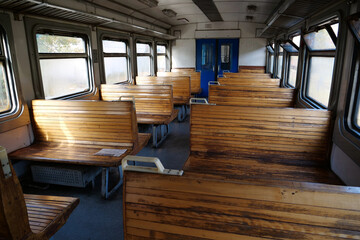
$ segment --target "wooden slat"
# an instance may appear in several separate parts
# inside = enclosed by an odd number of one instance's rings
[[[149,124],[168,124],[175,118],[178,111],[174,111],[173,98],[173,93],[171,85],[107,85],[103,84],[101,87],[101,94],[102,100],[107,101],[116,101],[120,99],[134,99],[137,117],[137,121],[140,123]]]
[[[251,73],[241,72],[235,73],[229,72],[225,72],[223,73],[224,77],[240,77],[257,78],[270,78],[270,74],[264,73]]]
[[[176,72],[157,72],[157,76],[190,76],[191,88],[191,94],[197,94],[201,92],[201,72],[189,71],[184,70],[186,71],[177,70]]]
[[[209,85],[209,103],[212,103],[220,105],[248,106],[261,107],[293,107],[294,103],[294,89],[284,88],[275,88],[253,87],[246,86],[226,85]]]
[[[214,179],[206,175],[199,174],[195,178],[185,171],[184,176],[180,177],[131,172],[125,172],[124,200],[125,208],[124,218],[126,238],[131,240],[133,236],[148,239],[292,239],[312,239],[316,240],[337,239],[358,239],[360,235],[360,189],[322,184],[314,184],[285,181],[229,181]]]
[[[279,88],[280,84],[280,80],[278,79],[264,78],[248,78],[228,77],[221,77],[223,78],[218,78],[218,82],[222,85],[228,85],[247,86],[267,87],[272,87]]]
[[[137,76],[136,79],[136,84],[139,85],[172,85],[173,87],[173,96],[174,100],[173,103],[181,105],[188,104],[191,96],[191,92],[190,77],[186,76],[179,76],[163,77],[159,77],[151,76],[141,77]]]

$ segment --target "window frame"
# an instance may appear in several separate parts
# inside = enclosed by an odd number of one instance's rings
[[[23,100],[21,90],[19,79],[19,73],[17,65],[13,34],[12,29],[10,17],[8,14],[0,13],[0,18],[1,44],[1,51],[6,54],[5,58],[6,64],[5,68],[11,101],[12,101],[12,108],[6,112],[0,113],[0,133],[1,133],[30,124],[30,118],[27,106]]]
[[[335,50],[319,50],[311,51],[305,42],[304,45],[304,50],[305,54],[304,63],[305,65],[302,79],[301,94],[301,99],[305,102],[307,106],[318,109],[331,109],[333,105],[332,101],[332,97],[337,70],[338,60],[338,50],[340,31],[341,23],[340,16],[336,14],[332,14],[331,17],[325,18],[318,22],[306,32],[301,35],[301,41],[304,41],[304,35],[316,31],[323,29],[330,29],[325,25],[331,25],[337,22],[339,25],[339,31],[336,40],[333,38],[333,34],[329,33],[330,37],[334,43],[335,47]],[[310,65],[312,57],[334,57],[334,64],[329,95],[328,103],[327,107],[311,97],[307,95],[310,73],[311,70]]]
[[[138,76],[138,72],[137,59],[138,56],[149,56],[150,58],[150,76],[154,76],[155,74],[155,67],[156,61],[154,55],[156,50],[154,50],[155,43],[153,38],[145,36],[139,35],[134,35],[133,45],[133,49],[134,59],[133,61],[135,66],[135,76]],[[137,46],[136,48],[137,43],[149,44],[150,46],[150,53],[137,53]]]
[[[156,53],[156,66],[155,64],[153,65],[157,67],[156,68],[156,72],[158,72],[158,68],[157,57],[160,56],[165,56],[165,72],[169,71],[170,69],[170,63],[169,44],[167,42],[159,40],[156,40],[155,43],[155,47],[154,49]],[[160,55],[157,51],[157,47],[158,45],[165,46],[165,53],[160,53]]]
[[[130,83],[132,78],[132,71],[131,50],[130,43],[131,41],[130,34],[126,33],[118,32],[120,33],[109,31],[107,31],[102,29],[98,29],[97,34],[98,49],[100,50],[100,66],[101,78],[100,82],[103,84],[107,84],[106,81],[105,63],[104,59],[105,55],[113,56],[126,57],[127,65],[127,80],[125,81],[119,82],[114,84],[119,84]],[[109,53],[105,54],[103,50],[103,46],[102,41],[104,40],[109,40],[125,42],[126,46],[126,53]]]
[[[273,43],[269,43],[266,47],[267,57],[267,64],[266,69],[267,73],[273,74],[274,70],[274,62],[275,60],[273,59],[272,69],[271,66],[271,57],[275,58],[275,51],[272,46],[271,44]],[[267,48],[271,48],[272,50],[272,52],[268,50],[270,49]]]
[[[85,42],[86,52],[87,69],[89,88],[88,90],[65,95],[57,97],[50,99],[70,99],[77,98],[88,95],[93,95],[96,90],[94,79],[93,70],[93,62],[91,40],[91,31],[90,27],[88,27],[66,23],[53,22],[47,20],[46,23],[41,19],[29,17],[24,17],[25,24],[25,28],[27,37],[29,54],[31,59],[30,63],[31,65],[33,80],[35,95],[36,99],[45,99],[45,95],[44,91],[40,65],[40,56],[38,52],[36,37],[36,33],[49,32],[55,35],[80,37],[84,39]],[[69,54],[58,54],[63,56],[66,55],[72,55],[71,53]]]
[[[277,50],[276,63],[277,63],[276,66],[276,77],[280,79],[281,81],[284,77],[283,71],[284,69],[284,64],[285,56],[284,56],[285,51],[284,48],[282,52],[280,52],[280,48],[282,48],[278,42],[277,46]],[[282,58],[281,65],[282,63],[281,67],[280,71],[279,71],[280,55]],[[279,76],[279,72],[281,75],[282,76]]]
[[[296,75],[298,75],[300,58],[300,46],[297,46],[292,40],[293,37],[300,36],[300,42],[301,40],[301,34],[299,33],[293,33],[286,42],[288,42],[292,45],[293,45],[296,50],[297,48],[297,52],[289,52],[287,51],[283,48],[286,53],[285,60],[284,76],[283,85],[284,86],[288,88],[296,88],[297,78],[296,76],[295,82],[295,86],[292,86],[289,82],[291,58],[293,56],[297,56],[298,58],[297,67],[297,71]]]

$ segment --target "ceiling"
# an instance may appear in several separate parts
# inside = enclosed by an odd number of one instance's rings
[[[0,9],[6,9],[18,14],[27,14],[51,17],[89,24],[93,26],[105,26],[111,28],[139,33],[145,33],[149,35],[169,39],[175,38],[169,34],[170,27],[184,24],[199,23],[205,23],[210,22],[211,16],[217,16],[213,19],[219,19],[226,22],[249,22],[266,24],[266,26],[259,36],[262,37],[271,38],[280,32],[304,20],[303,16],[308,16],[322,9],[331,2],[340,2],[344,0],[225,0],[117,0],[0,0]],[[177,14],[174,16],[166,16],[163,12],[164,9],[170,9]],[[155,1],[155,4],[151,7],[141,2]],[[248,6],[253,6],[251,11]]]

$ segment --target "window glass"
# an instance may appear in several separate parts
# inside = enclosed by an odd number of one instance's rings
[[[270,73],[273,73],[274,61],[274,55],[271,55],[270,58]]]
[[[87,50],[87,44],[84,38],[59,35],[53,35],[36,33],[36,39],[38,48],[40,69],[43,92],[45,99],[57,98],[86,91],[90,91],[91,85],[90,80],[91,78],[89,74],[89,63],[90,59]]]
[[[147,76],[151,75],[150,62],[150,57],[148,56],[138,56],[137,59],[137,68],[138,76]]]
[[[221,63],[229,63],[230,59],[230,45],[226,44],[225,45],[221,45]]]
[[[336,36],[338,36],[338,33],[339,23],[334,23],[336,24],[332,24],[331,27],[333,30]]]
[[[328,104],[329,98],[332,80],[333,69],[334,65],[334,57],[315,57],[315,56],[310,59],[309,74],[307,83],[306,94],[307,96],[320,103],[327,108]]]
[[[277,76],[280,78],[282,78],[282,71],[283,57],[282,55],[279,55],[278,60],[278,69]]]
[[[294,36],[292,39],[293,43],[297,46],[300,47],[300,35],[296,35],[298,36]]]
[[[43,34],[36,34],[36,38],[37,42],[38,50],[39,53],[85,53],[85,40],[79,37],[74,37],[62,36]]]
[[[104,63],[105,80],[106,84],[114,84],[127,81],[129,77],[128,76],[128,64],[127,45],[125,41],[115,40],[102,40],[103,47]]]
[[[9,89],[7,85],[7,84],[4,65],[1,61],[0,63],[0,113],[3,112],[9,111],[11,109]]]
[[[165,72],[166,70],[166,59],[165,55],[159,55],[161,56],[157,56],[157,70],[160,72]]]
[[[54,98],[72,94],[84,91],[89,90],[89,81],[87,65],[86,59],[82,58],[67,58],[63,59],[41,59],[40,62],[41,71],[45,96],[46,99]]]
[[[291,55],[290,58],[289,68],[288,79],[288,84],[293,87],[295,87],[296,81],[297,70],[298,62],[298,56],[294,55]]]
[[[279,53],[283,53],[283,48],[279,46]]]
[[[282,48],[286,50],[288,52],[298,52],[298,51],[290,42],[286,42],[286,43],[281,44]]]
[[[202,69],[207,70],[211,70],[213,66],[213,58],[212,53],[213,55],[213,49],[212,51],[213,45],[211,44],[203,44],[202,47]]]
[[[136,46],[137,53],[150,53],[150,45],[148,44],[141,43],[137,43]]]
[[[356,127],[360,129],[360,97],[358,97],[357,106],[356,105],[355,116],[355,124],[358,126]],[[360,89],[359,90],[360,92]]]
[[[336,49],[335,45],[330,36],[328,33],[328,32],[325,28],[323,29],[322,29],[317,32],[313,32],[309,33],[304,36],[304,39],[307,45],[311,51],[328,50],[334,50]]]
[[[104,57],[105,77],[107,85],[108,84],[113,84],[121,82],[129,80],[128,79],[128,75],[127,58],[125,57]]]
[[[274,53],[274,50],[271,46],[267,45],[267,47],[266,45],[267,49],[270,53]]]
[[[126,53],[126,43],[121,41],[107,40],[102,40],[103,46],[103,52],[106,53]]]
[[[166,47],[163,45],[157,45],[157,53],[160,54],[166,54]]]

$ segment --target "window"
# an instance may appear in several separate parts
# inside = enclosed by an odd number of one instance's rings
[[[298,51],[300,43],[300,36],[298,35],[289,40],[286,42],[281,44],[281,45],[286,52],[286,57],[287,59],[286,63],[287,65],[285,69],[286,69],[285,76],[285,85],[291,87],[295,87],[296,83],[297,72],[298,60]]]
[[[15,96],[14,81],[12,71],[11,62],[9,58],[10,57],[8,44],[5,32],[0,25],[0,41],[1,39],[0,48],[0,118],[7,115],[15,110],[16,106]]]
[[[267,45],[267,54],[268,52],[267,58],[268,56],[267,63],[267,72],[271,73],[271,74],[273,73],[274,59],[274,49],[271,45]]]
[[[137,75],[140,76],[147,76],[151,75],[151,47],[150,43],[136,43],[137,61]]]
[[[307,71],[304,92],[305,98],[309,100],[313,103],[318,104],[322,107],[328,107],[332,83],[335,59],[336,43],[338,23],[333,23],[331,24],[326,24],[316,31],[314,31],[304,35],[304,40],[306,44],[308,52],[307,63]]]
[[[88,44],[85,37],[83,36],[68,35],[64,33],[54,34],[49,31],[39,31],[36,35],[37,52],[38,54],[42,86],[45,99],[52,99],[90,91],[91,87],[90,76],[90,60],[88,52]]]
[[[129,80],[129,66],[127,45],[125,41],[109,39],[102,39],[102,47],[104,59],[104,70],[105,80],[106,84],[114,84],[122,82],[125,82]]]
[[[167,63],[166,58],[167,60],[166,51],[166,45],[162,45],[158,44],[157,47],[157,71],[161,72],[165,72],[167,69]]]
[[[231,45],[229,44],[222,44],[220,48],[221,52],[221,68],[222,70],[226,70],[230,71],[231,66],[230,57],[231,49]]]
[[[283,58],[283,49],[280,45],[279,47],[278,58],[277,73],[277,77],[281,79],[282,78],[282,74]]]

